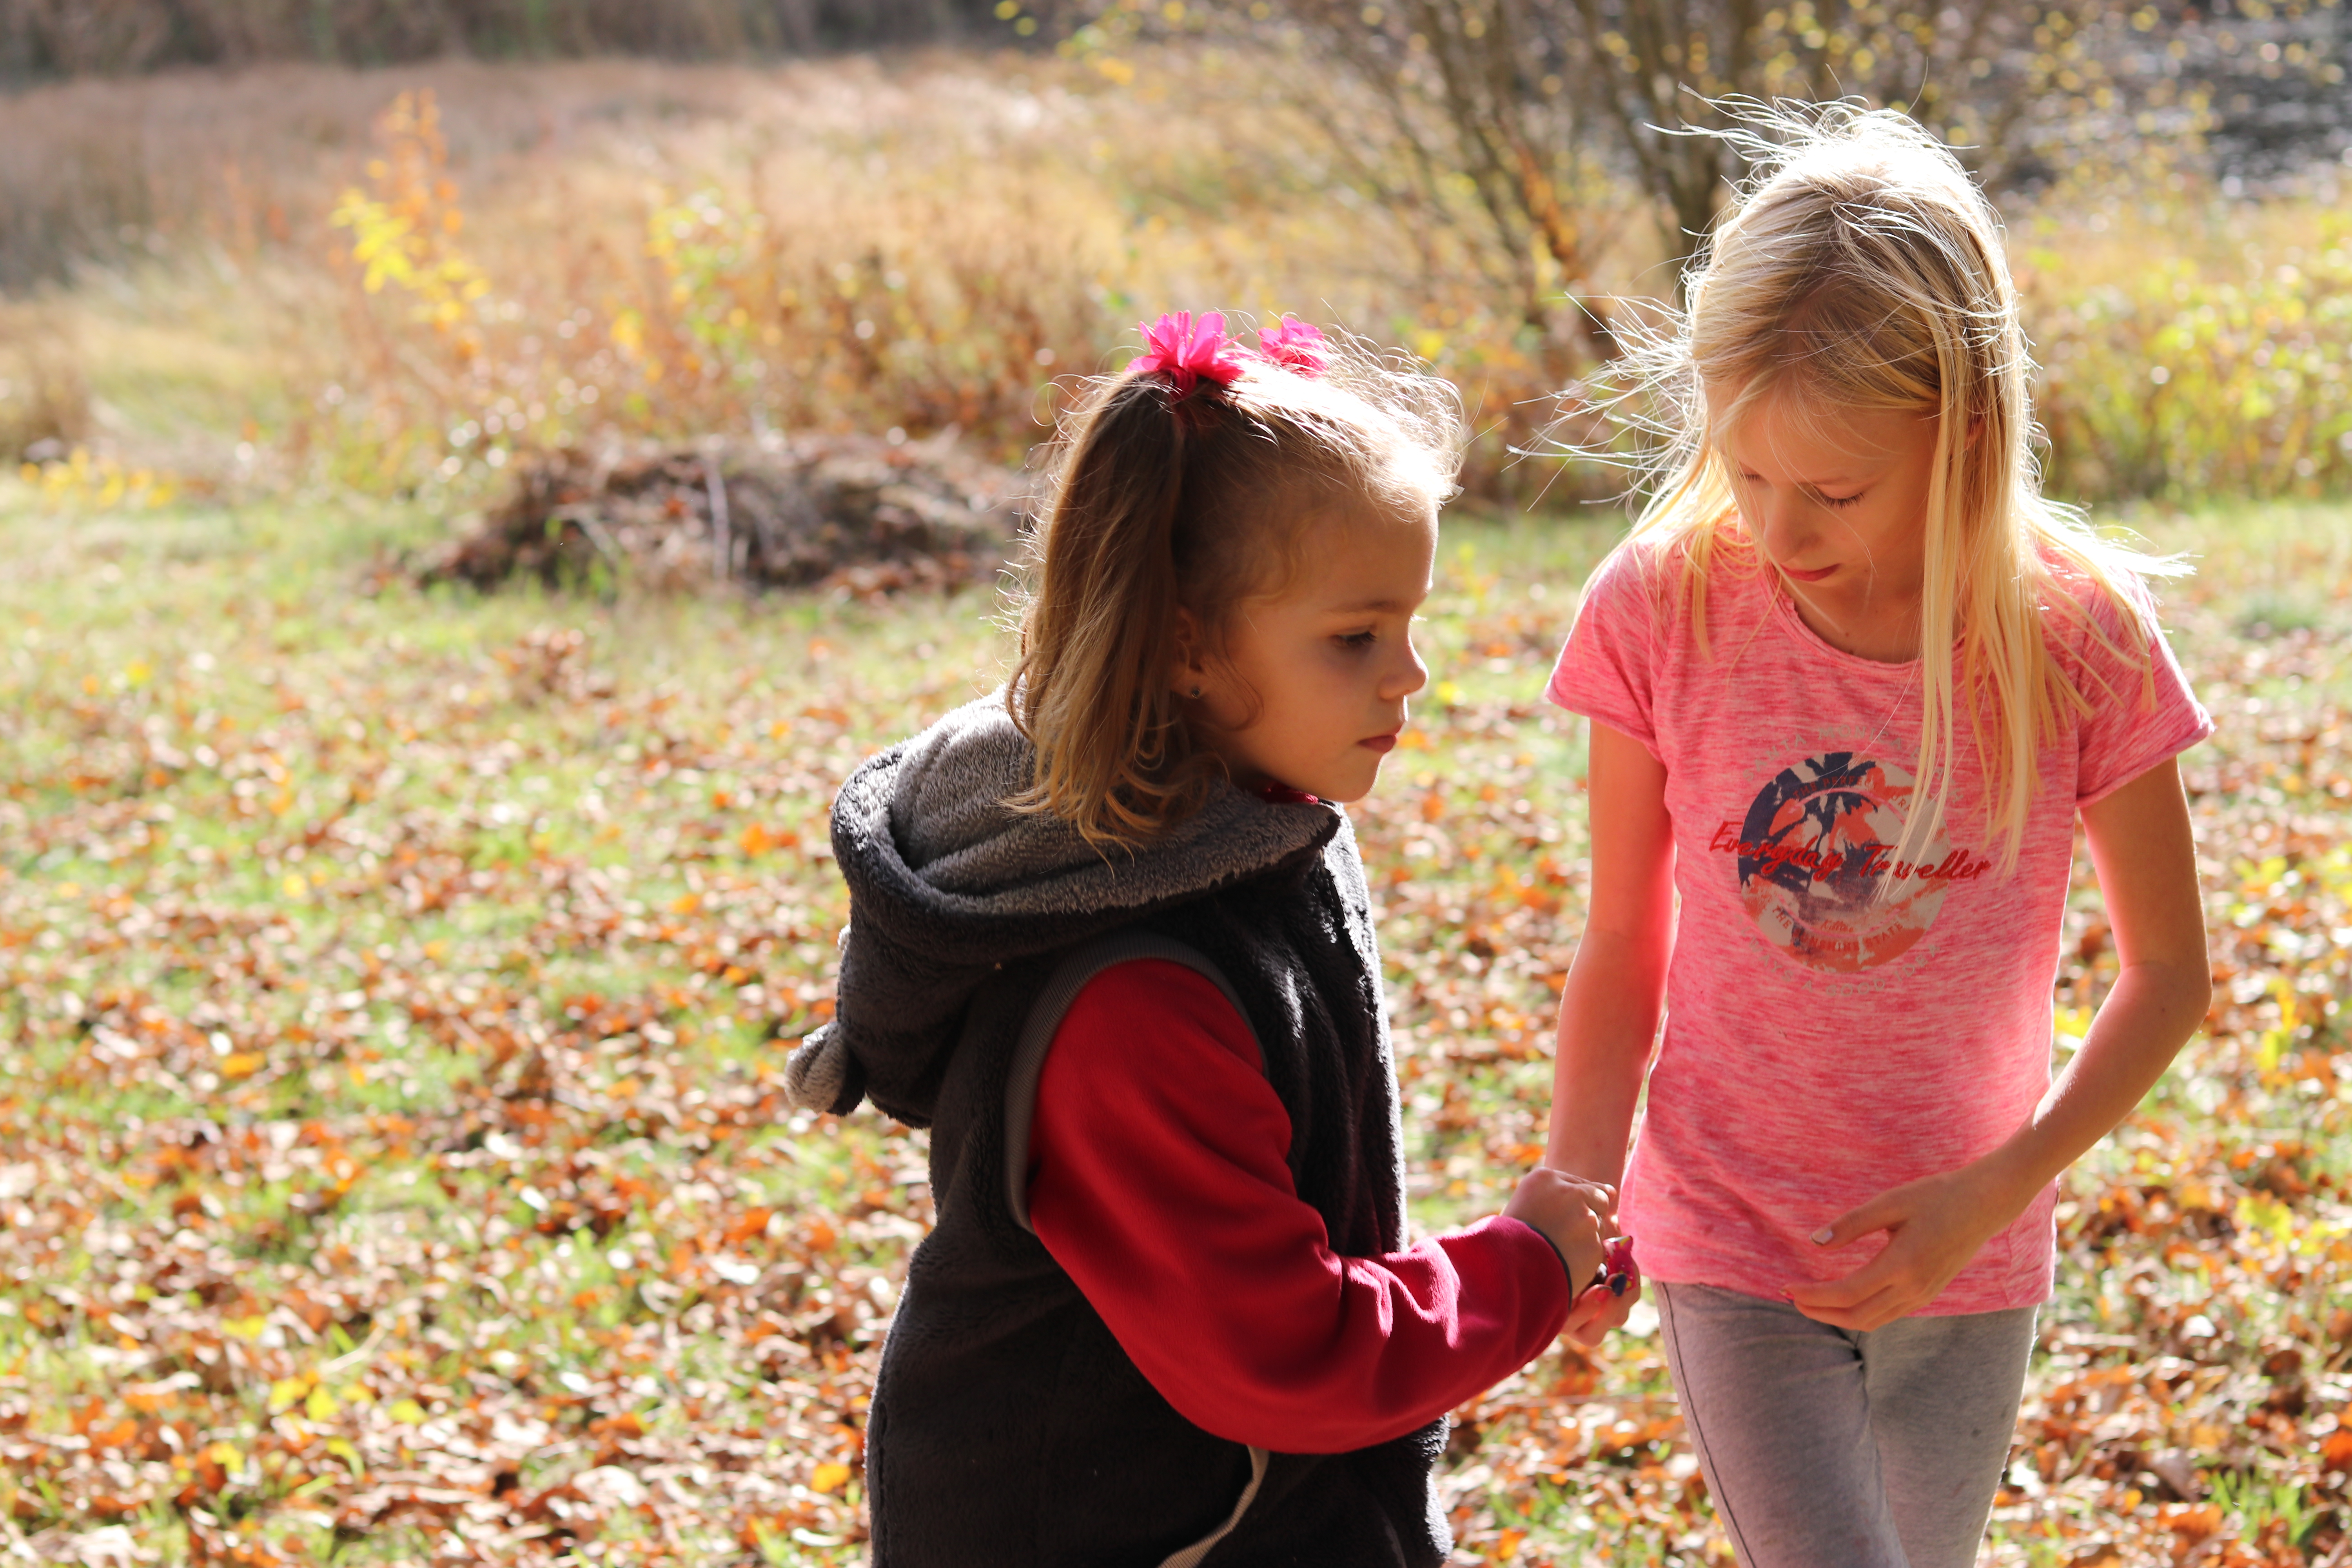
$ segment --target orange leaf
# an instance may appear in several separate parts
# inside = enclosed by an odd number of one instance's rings
[[[830,1462],[817,1466],[813,1473],[810,1483],[813,1489],[821,1493],[830,1493],[845,1486],[852,1474],[848,1465],[836,1462]]]

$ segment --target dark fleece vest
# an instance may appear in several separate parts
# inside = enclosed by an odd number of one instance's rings
[[[949,847],[908,821],[950,773],[1001,802],[1026,756],[1001,710],[977,703],[863,767],[835,807],[835,845],[854,897],[835,1022],[796,1052],[790,1080],[800,1098],[845,1110],[866,1091],[900,1120],[929,1124],[937,1226],[915,1252],[874,1401],[867,1448],[875,1568],[1152,1566],[1223,1524],[1253,1478],[1251,1451],[1185,1421],[1144,1378],[1073,1282],[1010,1209],[1005,1159],[1007,1077],[1031,1006],[1066,952],[1110,928],[1133,927],[1183,942],[1220,971],[1256,1034],[1268,1082],[1290,1114],[1292,1178],[1342,1255],[1379,1254],[1402,1244],[1402,1180],[1396,1099],[1367,891],[1346,820],[1325,805],[1276,805],[1226,791],[1189,827],[1187,846],[1109,863],[1080,846],[1041,852],[1036,818],[1000,817],[995,827],[1025,838],[1010,853],[968,815]],[[1241,1521],[1202,1560],[1215,1568],[1297,1563],[1433,1566],[1450,1546],[1430,1481],[1445,1435],[1443,1420],[1391,1441],[1339,1456],[1274,1455]],[[975,860],[991,860],[1018,910],[978,889]]]

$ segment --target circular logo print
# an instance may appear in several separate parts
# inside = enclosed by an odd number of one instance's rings
[[[1893,858],[1907,825],[1914,792],[1914,776],[1899,765],[1846,752],[1812,756],[1777,773],[1754,798],[1734,845],[1742,901],[1766,938],[1789,957],[1813,968],[1847,973],[1885,964],[1914,946],[1934,923],[1961,857],[1950,857],[1941,827],[1916,849],[1916,862]]]

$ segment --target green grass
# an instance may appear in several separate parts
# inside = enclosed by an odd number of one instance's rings
[[[803,595],[706,603],[416,591],[389,563],[437,526],[409,508],[326,494],[129,515],[53,510],[0,483],[0,1551],[68,1558],[113,1528],[163,1561],[424,1563],[469,1539],[491,1560],[856,1563],[864,1403],[905,1256],[928,1218],[923,1140],[865,1112],[839,1121],[790,1112],[776,1082],[788,1043],[824,1016],[845,899],[823,845],[831,791],[863,755],[992,684],[1006,653],[985,595],[868,605]],[[2352,893],[2343,718],[2352,525],[2313,509],[2145,521],[2158,543],[2201,548],[2209,572],[2167,599],[2181,654],[2224,731],[2189,759],[2223,998],[2179,1072],[2070,1180],[2062,1276],[1995,1526],[1997,1563],[2171,1563],[2176,1542],[2281,1542],[2313,1556],[2343,1540],[2342,1475],[2322,1450],[2347,1393],[2345,1023]],[[1549,1075],[1549,1010],[1582,918],[1581,731],[1537,696],[1606,520],[1451,522],[1424,632],[1433,687],[1359,825],[1381,910],[1416,1223],[1433,1227],[1496,1207],[1538,1143]],[[1445,1480],[1466,1555],[1512,1563],[1725,1563],[1650,1331],[1589,1356],[1557,1351],[1462,1413]],[[2059,1002],[2079,1019],[2114,963],[2083,941],[2099,915],[2086,881],[2070,915]]]

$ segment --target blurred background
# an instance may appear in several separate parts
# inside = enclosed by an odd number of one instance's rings
[[[2312,1568],[2352,1563],[2352,106],[2348,0],[0,0],[0,1564],[860,1564],[866,1408],[910,1252],[931,1217],[922,1131],[793,1111],[779,1083],[790,1046],[830,1014],[846,899],[825,830],[833,791],[863,758],[1002,679],[1009,554],[1036,447],[1084,378],[1124,364],[1139,322],[1172,308],[1294,315],[1420,356],[1459,387],[1476,436],[1418,636],[1433,674],[1356,826],[1378,901],[1414,1224],[1433,1229],[1494,1212],[1542,1147],[1554,1006],[1585,912],[1584,729],[1538,698],[1588,573],[1624,524],[1612,441],[1584,401],[1629,330],[1675,302],[1684,259],[1741,173],[1716,107],[1744,97],[1899,105],[1957,145],[2002,210],[2035,358],[2049,488],[2197,564],[2161,598],[2174,646],[2221,730],[2185,759],[2218,988],[2204,1030],[2135,1116],[2064,1178],[2059,1271],[1984,1557],[2002,1568]],[[1562,1345],[1458,1412],[1439,1480],[1463,1563],[1729,1565],[1646,1307],[1598,1352]],[[2054,1052],[2074,1048],[2118,963],[2088,863],[2077,865],[2055,976]]]
[[[2342,182],[2352,177],[2346,8],[2331,0],[2066,5],[1616,0],[1027,4],[1008,0],[648,0],[628,4],[437,0],[0,0],[0,455],[45,465],[86,449],[85,485],[115,462],[164,487],[322,482],[386,493],[473,485],[513,453],[598,435],[847,429],[924,437],[951,427],[987,456],[1017,461],[1051,412],[1055,378],[1116,366],[1134,320],[1176,305],[1295,312],[1412,349],[1460,384],[1481,433],[1472,491],[1506,503],[1608,482],[1512,458],[1560,412],[1552,396],[1608,359],[1619,319],[1676,291],[1678,265],[1741,170],[1724,142],[1679,133],[1722,121],[1710,100],[1845,95],[1906,109],[1962,149],[2005,211],[2038,359],[2052,487],[2071,500],[2333,494],[2352,472]]]

